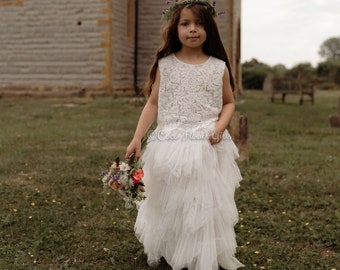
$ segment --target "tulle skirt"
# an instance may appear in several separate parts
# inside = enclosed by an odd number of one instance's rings
[[[235,160],[238,156],[238,151],[232,140],[228,138],[213,146],[206,140],[150,140],[142,156],[142,161],[144,165],[144,181],[146,188],[146,199],[138,205],[138,213],[135,225],[135,233],[138,239],[144,246],[144,250],[147,255],[149,265],[156,265],[162,256],[174,270],[185,268],[192,270],[217,270],[220,266],[229,270],[236,269],[243,266],[234,256],[237,244],[235,238],[234,226],[238,220],[238,214],[234,199],[234,192],[241,180],[241,176]]]

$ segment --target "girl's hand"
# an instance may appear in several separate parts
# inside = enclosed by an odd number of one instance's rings
[[[138,138],[133,138],[126,150],[125,159],[128,159],[134,152],[136,156],[137,161],[138,160],[139,160],[141,153],[141,140],[137,139]]]
[[[209,141],[211,144],[212,145],[219,143],[222,140],[223,136],[223,132],[219,132],[215,131],[214,132],[211,136],[210,134]]]

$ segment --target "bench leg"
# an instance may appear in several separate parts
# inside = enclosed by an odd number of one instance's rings
[[[304,104],[303,103],[303,97],[301,95],[299,102],[300,105]]]
[[[284,92],[282,95],[282,103],[285,103],[285,98],[286,94]]]

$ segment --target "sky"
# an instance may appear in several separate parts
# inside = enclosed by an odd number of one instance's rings
[[[318,53],[321,44],[330,37],[340,37],[340,0],[242,0],[241,59],[242,63],[253,58],[270,65],[284,64],[288,69],[299,63],[308,62],[315,66],[323,60]]]

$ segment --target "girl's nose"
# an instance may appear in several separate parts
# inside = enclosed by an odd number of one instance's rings
[[[190,27],[189,31],[190,29],[190,32],[196,32],[196,25],[195,24],[191,24]]]

